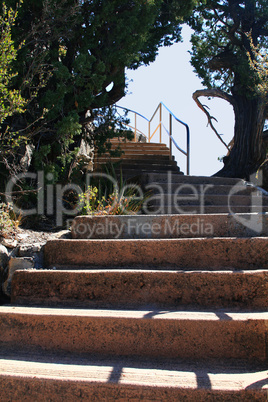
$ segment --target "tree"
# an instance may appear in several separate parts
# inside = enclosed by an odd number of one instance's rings
[[[17,12],[11,9],[7,10],[6,6],[3,6],[2,13],[0,16],[0,77],[0,127],[4,120],[15,113],[21,113],[25,104],[25,100],[23,99],[19,90],[10,90],[9,87],[12,80],[16,75],[12,68],[12,62],[16,59],[17,51],[14,46],[11,36],[11,28],[15,21]]]
[[[110,110],[106,113],[107,109],[125,95],[126,86],[125,67],[136,69],[142,64],[148,64],[155,59],[159,46],[166,46],[180,40],[180,25],[184,16],[189,14],[194,1],[172,0],[59,0],[26,0],[20,7],[16,23],[12,30],[12,36],[17,44],[24,41],[24,45],[18,53],[14,66],[18,72],[14,85],[15,89],[21,88],[23,96],[28,102],[25,113],[21,116],[16,115],[6,121],[13,131],[22,133],[27,136],[34,146],[37,157],[38,168],[45,164],[57,169],[57,173],[64,171],[65,178],[69,177],[68,169],[82,139],[87,140],[92,137],[92,123],[98,121],[94,130],[94,141],[101,146],[104,140],[114,133]],[[101,109],[101,121],[107,114],[111,124],[103,124],[97,119]],[[7,5],[14,7],[16,0],[6,0]]]
[[[266,151],[263,136],[265,121],[268,117],[268,106],[267,102],[268,92],[265,77],[267,77],[267,63],[262,63],[262,69],[258,69],[262,52],[267,52],[268,40],[268,5],[266,0],[255,1],[251,0],[208,0],[201,1],[190,19],[189,23],[195,32],[192,37],[192,64],[199,76],[203,79],[203,83],[208,89],[196,91],[193,96],[199,106],[207,115],[209,122],[214,130],[213,119],[206,107],[198,100],[201,96],[222,98],[233,106],[235,118],[235,124],[233,144],[228,155],[224,159],[224,167],[216,174],[217,176],[238,177],[248,179],[258,168],[265,158]]]

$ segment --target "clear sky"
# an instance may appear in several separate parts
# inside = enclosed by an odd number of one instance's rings
[[[129,82],[127,95],[119,101],[118,105],[134,110],[150,119],[159,103],[163,102],[178,118],[188,124],[190,128],[190,174],[208,176],[217,172],[223,165],[218,159],[226,154],[226,149],[207,124],[207,118],[192,99],[192,95],[195,90],[203,88],[200,80],[194,72],[190,62],[190,55],[188,51],[191,45],[189,41],[191,33],[190,29],[186,25],[183,29],[183,43],[174,44],[170,47],[160,49],[159,54],[155,62],[148,66],[143,66],[134,71],[128,70],[127,75]],[[210,100],[204,97],[199,99],[210,108],[210,112],[219,122],[214,124],[218,132],[223,135],[223,140],[228,144],[233,136],[234,117],[232,107],[225,101],[214,98]],[[179,146],[185,149],[185,130],[182,126],[177,128],[174,134]],[[186,163],[184,155],[175,153],[175,157],[182,171],[186,173]],[[163,115],[164,124],[168,128],[167,116]]]

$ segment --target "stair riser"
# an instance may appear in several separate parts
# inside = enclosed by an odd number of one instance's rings
[[[241,359],[260,362],[267,360],[266,350],[267,324],[264,320],[235,320],[223,318],[213,320],[209,319],[163,319],[152,312],[151,317],[137,318],[125,318],[113,316],[106,317],[85,315],[81,316],[65,314],[63,309],[62,314],[54,315],[52,311],[46,315],[1,313],[0,318],[0,351],[10,350],[38,352],[64,352],[87,355],[104,355],[161,358],[182,358],[197,359],[210,358]]]
[[[268,213],[268,207],[264,206],[260,208],[259,206],[253,206],[255,205],[249,207],[245,206],[230,206],[230,207],[223,205],[205,205],[179,206],[175,207],[174,205],[150,206],[149,204],[147,208],[143,207],[142,211],[147,214],[157,215],[160,214],[162,215],[167,214],[176,214],[174,215],[183,214],[217,214],[215,213],[224,214],[235,214]]]
[[[169,268],[176,269],[180,268],[223,269],[223,268],[252,269],[268,268],[268,260],[267,237],[261,237],[249,239],[238,238],[184,239],[152,240],[50,240],[45,246],[45,255],[47,266],[72,266],[109,267],[141,266]]]
[[[145,164],[133,162],[128,163],[127,161],[126,161],[119,165],[122,170],[123,168],[123,173],[127,172],[131,170],[135,170],[137,174],[140,171],[161,171],[163,172],[172,170],[172,171],[176,172],[178,169],[176,162],[163,163],[161,162],[158,164],[151,163]]]
[[[77,239],[144,239],[153,238],[158,239],[200,237],[239,237],[268,236],[268,215],[242,214],[233,215],[227,214],[209,214],[207,215],[140,215],[132,216],[128,215],[114,216],[79,216],[74,219],[72,227],[72,238]]]
[[[144,184],[146,184],[155,182],[160,183],[167,183],[172,184],[170,183],[192,184],[199,185],[201,184],[206,185],[210,184],[215,185],[229,185],[233,186],[238,184],[241,185],[245,185],[245,181],[240,179],[225,178],[219,177],[213,177],[191,176],[181,175],[181,176],[171,173],[172,174],[166,173],[147,173],[149,174],[144,174],[143,179]]]
[[[124,168],[123,172],[123,176],[127,178],[143,175],[149,171],[150,172],[155,173],[155,172],[160,174],[161,173],[165,174],[165,172],[170,171],[168,172],[172,171],[172,173],[183,175],[183,174],[184,173],[180,172],[179,167],[173,166],[174,167],[169,167],[167,170],[165,167],[156,169],[154,167],[143,169],[139,167],[140,168],[127,168],[129,169]],[[117,173],[121,173],[122,169],[115,169]]]
[[[157,154],[170,155],[170,150],[166,147],[159,147],[150,146],[146,147],[142,147],[144,148],[138,147],[122,147],[119,151],[118,148],[114,147],[111,148],[111,151],[117,151],[121,152],[125,154],[140,154],[145,155],[150,154],[152,155]],[[110,156],[110,152],[105,153],[99,155],[97,153],[95,157]]]
[[[164,160],[164,161],[157,159],[153,160],[149,160],[151,161],[145,159],[139,160],[131,159],[133,160],[125,159],[119,164],[122,168],[127,169],[140,169],[138,168],[144,169],[148,169],[152,168],[157,169],[161,169],[161,167],[166,168],[170,167],[171,168],[176,166],[177,168],[177,163],[174,161],[168,160]]]
[[[169,158],[170,156],[170,152],[167,148],[159,149],[160,148],[154,149],[152,146],[151,148],[141,149],[122,149],[120,150],[122,158],[123,157],[132,155],[134,159],[135,157],[136,159],[136,155],[144,158],[146,154],[147,155],[154,157],[154,155],[163,155]],[[115,156],[111,156],[111,154],[109,153],[105,153],[98,155],[97,153],[94,158],[94,159],[105,158],[117,157]],[[113,152],[116,149],[112,149]]]
[[[152,271],[148,272],[128,271],[52,271],[19,271],[15,272],[12,283],[12,303],[18,305],[47,305],[54,306],[65,305],[96,308],[104,308],[113,306],[119,308],[130,308],[146,306],[152,306],[152,308],[163,308],[174,309],[182,307],[199,307],[230,308],[234,307],[265,310],[268,306],[268,272],[264,271],[250,272],[162,272]]]
[[[232,195],[234,196],[207,194],[202,193],[200,194],[183,194],[185,195],[177,194],[158,194],[154,195],[147,200],[147,204],[158,206],[165,205],[172,205],[179,208],[185,206],[197,206],[200,208],[203,206],[221,206],[225,205],[231,209],[236,206],[251,207],[255,206],[260,208],[268,206],[268,198],[254,198],[250,196],[244,195]]]
[[[173,161],[169,160],[163,160],[162,162],[161,158],[157,158],[157,159],[150,160],[142,159],[138,160],[134,159],[123,159],[120,163],[120,161],[117,162],[119,163],[115,165],[115,167],[119,166],[126,169],[133,168],[150,169],[151,167],[155,168],[166,167],[170,167],[177,166],[177,163]],[[99,165],[98,163],[97,166]]]
[[[167,149],[167,147],[165,144],[161,143],[157,143],[149,142],[145,143],[141,142],[123,142],[117,143],[119,142],[115,143],[112,143],[111,146],[112,149],[116,149],[119,145],[121,148],[122,149],[133,149],[137,150],[144,149],[152,148],[157,149]]]
[[[141,154],[136,154],[130,153],[128,154],[123,154],[119,157],[102,156],[94,159],[94,163],[102,163],[117,162],[121,160],[121,159],[142,160],[147,159],[145,160],[150,160],[155,161],[153,160],[169,161],[170,159],[169,155],[163,155],[160,153],[156,156],[152,154],[145,154],[147,155]]]
[[[196,194],[211,195],[223,195],[232,197],[236,195],[247,195],[254,196],[253,192],[257,191],[253,187],[241,185],[235,187],[235,193],[233,193],[234,186],[224,185],[216,185],[210,184],[206,185],[202,184],[196,184],[174,183],[169,184],[167,183],[150,183],[145,186],[146,190],[152,190],[156,194],[176,194],[180,195],[187,194],[192,196]]]
[[[153,386],[134,384],[126,385],[109,379],[105,382],[78,380],[73,380],[69,378],[62,379],[40,378],[30,375],[21,377],[0,375],[2,401],[9,401],[11,395],[16,395],[16,401],[39,402],[55,401],[60,402],[81,402],[81,400],[94,402],[105,401],[176,401],[183,401],[188,402],[197,401],[216,402],[214,401],[237,402],[250,402],[254,401],[263,402],[267,402],[267,390],[257,390],[230,391],[198,389],[188,388],[187,383],[183,388],[175,386],[171,387],[163,385],[161,386]]]

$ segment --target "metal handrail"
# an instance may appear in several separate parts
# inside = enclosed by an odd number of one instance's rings
[[[139,113],[130,109],[128,109],[128,108],[117,105],[115,105],[117,109],[118,108],[119,108],[133,113],[141,117],[147,121],[148,123],[149,121],[150,120],[146,118],[146,117]]]
[[[162,122],[163,127],[168,135],[172,140],[172,141],[178,150],[186,156],[187,156],[187,152],[180,148],[174,139],[170,134],[168,130],[166,128]]]
[[[176,117],[172,111],[162,102],[161,101],[162,104],[169,113],[170,115],[170,133],[169,135],[172,141],[178,150],[186,156],[187,160],[187,165],[186,169],[187,171],[187,175],[189,175],[190,171],[190,129],[188,125],[184,122]],[[186,151],[183,151],[176,143],[172,135],[172,117],[179,123],[185,127],[186,131]],[[172,147],[172,142],[171,144],[171,149]]]
[[[185,155],[187,159],[187,163],[186,167],[187,175],[189,175],[190,171],[190,130],[188,125],[184,122],[176,117],[172,111],[162,102],[160,102],[150,120],[141,114],[130,109],[120,106],[116,105],[116,107],[127,111],[133,113],[135,116],[135,127],[128,126],[134,129],[134,140],[136,143],[137,137],[137,132],[143,134],[148,140],[149,143],[159,128],[159,142],[162,143],[162,126],[169,137],[169,141],[170,157],[172,157],[172,143],[178,151]],[[184,126],[186,130],[186,151],[179,147],[173,136],[172,129],[173,129],[172,124],[172,120],[173,118],[180,124]],[[148,122],[148,135],[146,135],[141,131],[137,127],[137,116],[141,117]],[[165,127],[162,121],[162,110],[163,106],[169,114],[169,130]],[[154,131],[151,136],[151,124],[156,115],[159,110],[159,123]]]
[[[141,117],[142,118],[148,122],[150,121],[146,118],[146,117],[139,113],[130,109],[124,107],[118,106],[120,105],[115,105],[116,107],[126,111],[129,112],[133,113],[135,117],[135,125],[134,127],[128,124],[126,124],[126,126],[132,129],[134,129],[134,142],[137,142],[137,133],[138,133],[145,136],[147,138],[149,137],[143,132],[139,129],[137,127],[137,116]],[[150,143],[149,139],[148,140]]]

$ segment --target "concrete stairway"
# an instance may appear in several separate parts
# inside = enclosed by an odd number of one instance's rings
[[[180,401],[266,401],[268,385],[267,367],[268,355],[268,215],[242,214],[238,215],[218,214],[203,215],[181,215],[76,217],[72,230],[73,238],[49,241],[45,247],[47,269],[18,271],[13,276],[11,306],[0,306],[1,400],[37,401],[76,401],[80,400],[101,401],[115,400]]]
[[[113,141],[111,149],[114,150],[119,146],[123,153],[120,157],[110,157],[108,153],[101,156],[96,156],[94,160],[94,171],[98,171],[102,169],[105,164],[114,163],[115,169],[122,172],[125,179],[132,178],[144,173],[156,173],[170,171],[178,173],[180,170],[176,162],[173,157],[171,159],[169,150],[165,144],[157,143],[131,142]]]
[[[174,158],[170,158],[170,152],[165,144],[134,142],[120,142],[113,139],[111,149],[113,150],[120,146],[123,152],[122,157],[112,158],[107,154],[95,158],[94,166],[94,171],[99,171],[109,162],[115,163],[114,167],[118,175],[122,173],[124,179],[135,179],[135,183],[139,184],[142,188],[145,194],[150,194],[143,206],[143,213],[148,214],[188,214],[233,213],[256,213],[268,212],[268,193],[241,179],[235,179],[215,177],[187,176],[182,174]]]
[[[151,197],[144,204],[143,209],[146,214],[199,214],[222,213],[259,213],[268,212],[268,193],[241,179],[237,179],[214,177],[186,176],[169,171],[165,172],[153,173],[147,172],[140,177],[140,182],[145,193],[152,193]]]

